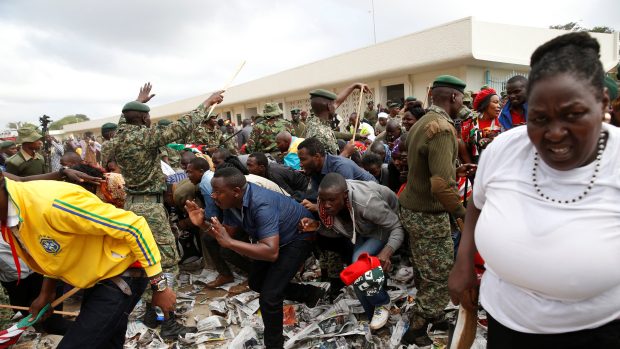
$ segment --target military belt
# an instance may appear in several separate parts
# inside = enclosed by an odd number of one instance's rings
[[[162,198],[163,194],[128,194],[126,200],[127,202],[134,203],[161,203],[163,202]]]

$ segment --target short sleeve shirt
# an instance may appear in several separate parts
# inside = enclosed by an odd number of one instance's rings
[[[228,209],[224,210],[224,224],[230,226],[239,227],[248,233],[252,241],[259,241],[279,234],[280,242],[280,247],[296,240],[308,238],[310,234],[304,233],[300,233],[297,227],[299,222],[303,218],[313,218],[312,214],[300,204],[291,198],[256,185],[252,183],[248,183],[243,199],[243,204],[241,209]]]

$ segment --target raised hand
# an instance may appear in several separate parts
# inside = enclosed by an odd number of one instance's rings
[[[140,88],[140,91],[136,100],[142,103],[146,103],[152,99],[155,95],[156,94],[150,94],[152,87],[151,83],[149,82],[144,84],[144,86]]]
[[[205,216],[204,214],[204,210],[197,205],[194,201],[187,200],[185,205],[185,209],[187,212],[192,223],[196,226],[200,227],[204,225],[204,220]]]

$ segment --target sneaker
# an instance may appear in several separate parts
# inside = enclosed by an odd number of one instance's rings
[[[320,300],[325,296],[327,292],[324,288],[318,287],[313,287],[313,289],[309,294],[305,301],[304,302],[309,308],[313,308],[316,307]]]
[[[414,276],[412,267],[402,267],[394,274],[396,275],[391,275],[391,279],[395,281],[397,281],[401,283],[408,283],[413,277]]]
[[[174,313],[170,313],[169,318],[162,322],[161,327],[160,336],[164,339],[177,339],[180,337],[184,337],[188,333],[197,333],[197,327],[188,327],[181,324],[176,321]]]
[[[371,330],[377,330],[383,327],[387,323],[389,316],[389,310],[387,305],[382,305],[376,307],[373,314],[372,319],[369,326]]]

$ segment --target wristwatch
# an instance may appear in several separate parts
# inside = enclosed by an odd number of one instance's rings
[[[164,291],[167,287],[167,283],[166,278],[162,275],[160,276],[150,280],[150,282],[151,288],[153,292],[159,292]]]

